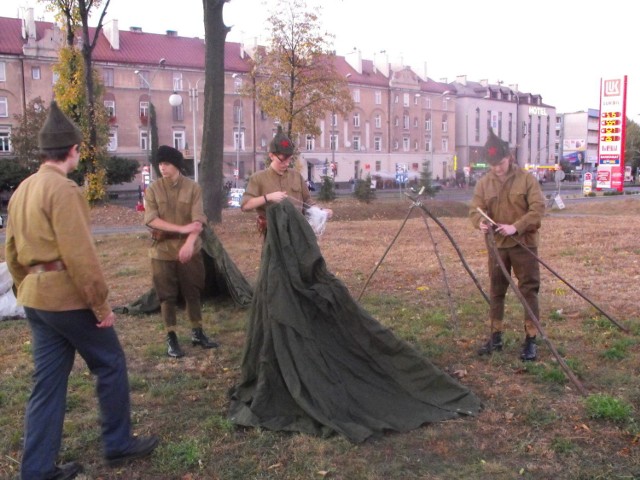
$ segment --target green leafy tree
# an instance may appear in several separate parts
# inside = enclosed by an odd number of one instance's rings
[[[14,158],[12,159],[2,159],[2,167],[0,170],[0,191],[12,191],[27,177],[32,173],[29,169],[18,160]]]
[[[203,0],[205,35],[206,40],[205,49],[205,97],[203,121],[203,137],[201,153],[201,175],[199,179],[203,187],[203,201],[205,213],[210,221],[217,223],[222,221],[222,209],[227,200],[223,186],[224,107],[224,82],[225,76],[224,59],[226,36],[230,29],[224,24],[223,15],[223,6],[229,0]]]
[[[418,185],[418,189],[420,192],[424,187],[423,194],[434,197],[437,191],[433,186],[433,181],[431,167],[429,160],[422,163],[422,169],[420,173],[420,179]]]
[[[321,201],[332,201],[336,199],[335,183],[332,177],[328,176],[323,176],[320,188],[318,195],[318,199]]]
[[[59,62],[57,66],[60,79],[54,87],[55,96],[62,110],[73,118],[82,130],[85,140],[81,153],[81,164],[80,171],[85,177],[85,192],[87,199],[91,202],[102,199],[106,193],[104,162],[106,158],[106,152],[108,125],[108,116],[101,102],[101,88],[98,76],[93,67],[92,55],[102,29],[104,18],[111,0],[43,0],[63,24],[67,37],[67,44],[60,52]],[[98,11],[101,7],[96,25],[90,30],[89,19],[92,12]],[[79,49],[75,40],[76,32],[80,32],[81,40]]]
[[[40,97],[38,97],[28,102],[24,115],[18,114],[13,116],[19,125],[11,131],[11,141],[17,163],[24,168],[27,174],[34,173],[39,168],[40,162],[38,158],[38,134],[48,114],[48,106],[46,106]]]
[[[106,179],[107,184],[112,185],[122,184],[131,182],[135,179],[135,175],[139,172],[139,163],[135,160],[116,156],[112,156],[107,161],[105,165]]]
[[[257,52],[254,58],[253,77],[255,81],[246,87],[242,92],[256,98],[261,109],[268,115],[281,123],[286,134],[293,139],[300,135],[320,135],[319,121],[330,112],[345,114],[353,109],[353,102],[346,79],[335,70],[335,55],[329,43],[334,37],[330,33],[322,32],[318,14],[310,9],[304,0],[278,0],[268,21],[272,35],[268,46],[264,54]]]
[[[367,175],[365,179],[358,179],[355,181],[354,196],[360,201],[365,203],[369,203],[376,198],[375,190],[371,188],[371,176]]]
[[[632,120],[628,119],[627,122],[625,136],[625,164],[632,167],[632,171],[634,175],[639,175],[638,168],[640,165],[640,125]]]

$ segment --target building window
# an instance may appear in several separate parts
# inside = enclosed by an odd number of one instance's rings
[[[353,118],[353,126],[356,127],[360,127],[360,114],[358,113],[354,113]]]
[[[105,68],[102,70],[103,76],[103,82],[105,87],[113,87],[114,85],[114,69],[112,68]]]
[[[446,111],[447,109],[448,111],[448,102],[449,98],[445,96],[442,102],[442,109]]]
[[[380,160],[376,160],[375,165],[375,170],[376,172],[380,172],[381,170],[381,162]]]
[[[378,90],[374,93],[375,100],[375,104],[377,105],[381,105],[382,103],[382,92]]]
[[[381,128],[381,116],[380,114],[376,114],[374,118],[374,122],[375,128]]]
[[[182,91],[183,89],[183,80],[182,73],[180,72],[173,72],[173,90],[177,92],[178,91]]]
[[[0,127],[0,152],[11,152],[11,145],[10,136],[11,132],[10,127]]]
[[[393,148],[394,150],[398,150],[399,148],[399,143],[397,139],[394,139],[393,144]]]
[[[138,78],[139,88],[144,89],[148,89],[150,84],[149,79],[149,73],[150,72],[141,70],[142,71],[139,71],[137,76]]]
[[[182,122],[184,119],[184,102],[179,105],[172,107],[172,117],[174,122]]]
[[[403,151],[408,152],[410,149],[410,138],[408,137],[403,137]]]
[[[140,149],[145,151],[149,150],[149,142],[148,131],[144,130],[140,132],[140,137],[139,135],[140,145]]]
[[[374,151],[379,152],[383,151],[382,150],[382,137],[378,136],[375,136],[374,139]]]
[[[409,97],[410,99],[409,93],[404,93],[403,96],[403,105],[404,107],[408,107],[410,102]]]
[[[355,103],[359,103],[360,101],[360,90],[358,89],[354,89],[352,93],[353,100]]]
[[[336,113],[332,113],[331,124],[332,127],[336,127],[338,124],[338,118]]]
[[[425,115],[425,131],[430,132],[431,130],[431,114],[430,112]]]
[[[414,128],[418,128],[419,123],[418,118],[419,117],[414,117]]]
[[[175,149],[180,150],[184,150],[185,148],[185,132],[183,131],[173,131],[173,145]]]
[[[432,107],[432,102],[430,97],[426,97],[425,100],[425,108],[431,109]]]
[[[233,110],[233,120],[235,125],[241,124],[243,121],[243,110],[242,105],[238,102],[237,101],[234,105]]]
[[[237,128],[234,132],[234,149],[235,151],[240,150],[244,151],[244,131],[240,131],[238,134]]]
[[[6,80],[6,63],[4,62],[0,62],[0,81],[5,82]]]
[[[35,80],[39,80],[41,77],[41,71],[39,66],[33,66],[31,69],[32,79]]]
[[[425,150],[428,152],[432,152],[432,142],[430,137],[425,137]]]
[[[149,102],[147,101],[140,101],[139,104],[139,116],[142,118],[148,118],[149,114]]]
[[[339,136],[334,134],[330,136],[330,150],[334,151],[337,150],[339,138],[337,137]]]
[[[355,134],[352,138],[353,148],[354,151],[358,151],[361,149],[360,140],[360,136],[356,135]]]
[[[111,129],[108,135],[108,141],[107,150],[111,152],[116,151],[118,146],[117,130],[113,129]]]
[[[399,126],[399,118],[400,117],[396,116],[394,118],[394,126],[397,127]]]
[[[415,94],[414,97],[414,105],[419,105],[420,98],[420,94]]]
[[[403,117],[403,128],[406,130],[408,130],[410,126],[410,118],[408,114],[404,114]]]
[[[236,76],[234,79],[234,93],[239,93],[239,92],[242,87],[242,79],[240,76]],[[279,85],[278,88],[275,90],[279,90]]]
[[[313,151],[314,149],[314,137],[311,135],[307,135],[306,138],[306,150],[309,151]]]
[[[449,151],[448,144],[449,146],[448,138],[443,138],[442,141],[442,152],[446,152],[445,153]]]
[[[115,101],[113,100],[104,100],[104,105],[106,110],[109,117],[110,118],[115,118],[116,116],[116,110]]]
[[[416,141],[414,141],[414,151],[418,151],[419,147],[419,143],[416,139]]]
[[[448,117],[445,113],[442,118],[442,125],[441,123],[442,128],[442,132],[448,132]]]
[[[394,99],[394,103],[397,104],[399,103],[399,95],[397,94],[395,94]]]
[[[7,97],[1,96],[0,97],[0,117],[8,117],[9,110],[8,109],[8,101]]]

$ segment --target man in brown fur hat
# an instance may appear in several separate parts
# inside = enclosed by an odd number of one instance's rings
[[[539,264],[536,258],[513,239],[525,245],[536,255],[539,239],[539,230],[545,209],[545,201],[538,181],[530,174],[515,164],[507,142],[501,140],[490,128],[489,137],[485,146],[487,160],[491,170],[479,180],[475,188],[470,210],[470,217],[472,224],[486,234],[490,228],[495,228],[496,235],[495,240],[498,252],[508,271],[512,270],[518,281],[518,287],[535,316],[539,317],[538,295],[540,284]],[[490,311],[491,337],[477,352],[481,355],[491,354],[493,350],[501,351],[503,346],[503,322],[505,297],[509,284],[496,260],[489,251],[490,299]],[[536,344],[536,327],[525,310],[524,320],[525,340],[520,359],[532,362],[537,357]],[[479,213],[478,208],[485,212],[498,226],[493,226]]]
[[[97,394],[100,406],[103,446],[107,464],[113,466],[150,454],[158,444],[158,437],[133,437],[131,429],[129,386],[125,356],[113,326],[116,318],[107,301],[108,291],[90,232],[89,209],[80,187],[66,176],[77,168],[80,157],[81,132],[60,110],[53,101],[48,116],[38,138],[42,163],[39,170],[20,184],[10,200],[6,245],[7,263],[18,292],[17,299],[24,307],[32,335],[32,347],[34,362],[34,384],[26,410],[24,444],[21,466],[21,480],[57,480],[72,479],[83,470],[80,464],[72,462],[59,466],[55,464],[60,449],[66,406],[67,384],[77,350],[97,379]]]

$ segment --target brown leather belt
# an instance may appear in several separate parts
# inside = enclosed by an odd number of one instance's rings
[[[62,260],[55,260],[55,261],[37,264],[27,267],[28,274],[33,274],[40,273],[58,271],[62,271],[66,270],[66,267]]]
[[[157,242],[172,239],[179,239],[186,238],[188,235],[175,232],[169,232],[155,229],[151,229],[151,235],[152,239]]]

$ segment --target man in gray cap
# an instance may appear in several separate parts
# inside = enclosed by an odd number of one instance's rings
[[[6,260],[18,292],[17,301],[23,305],[32,334],[32,346],[34,362],[34,384],[26,410],[21,476],[23,480],[72,479],[82,471],[82,466],[74,461],[57,467],[56,462],[60,448],[66,405],[67,384],[77,350],[97,379],[97,391],[101,415],[103,448],[107,465],[115,466],[150,454],[158,444],[158,437],[133,437],[131,430],[129,388],[125,356],[113,326],[116,318],[107,301],[108,291],[91,235],[88,205],[78,185],[66,176],[78,167],[82,137],[80,130],[65,115],[53,101],[48,116],[38,138],[42,164],[37,172],[22,182],[11,198],[8,209],[9,217],[6,235]]]
[[[538,181],[531,175],[514,163],[508,143],[501,139],[490,129],[485,148],[486,159],[490,166],[490,171],[479,180],[475,188],[470,210],[470,217],[472,224],[486,234],[490,228],[495,228],[496,235],[495,240],[498,253],[509,272],[513,271],[518,281],[518,287],[534,315],[539,318],[538,294],[540,285],[539,263],[519,242],[536,254],[539,241],[539,230],[545,210],[545,200]],[[477,354],[486,355],[503,348],[502,338],[505,297],[509,284],[495,258],[489,253],[490,299],[490,311],[491,337],[479,350]],[[537,357],[536,344],[537,328],[525,310],[524,320],[525,340],[520,359],[532,362]],[[497,225],[492,225],[483,217],[478,208],[487,214]]]
[[[157,150],[157,161],[161,176],[146,190],[144,223],[153,229],[152,234],[154,242],[149,251],[151,261],[153,285],[160,302],[161,312],[167,335],[168,356],[175,358],[183,357],[184,353],[179,344],[176,332],[176,305],[180,294],[186,303],[187,315],[192,328],[192,344],[206,349],[217,348],[218,344],[207,337],[203,332],[202,323],[201,295],[205,282],[205,268],[201,251],[202,245],[200,234],[207,221],[203,205],[201,188],[198,183],[184,176],[184,159],[182,153],[173,147],[162,145]]]

